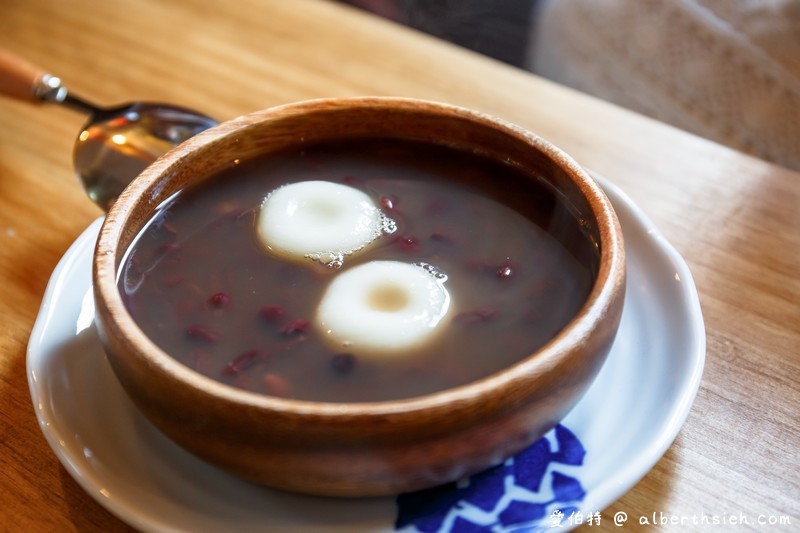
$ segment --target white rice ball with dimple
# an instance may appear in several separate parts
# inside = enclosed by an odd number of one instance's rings
[[[367,194],[352,187],[331,182],[314,180],[284,185],[271,192],[263,202],[257,221],[257,230],[259,238],[265,247],[273,253],[281,257],[294,260],[315,259],[325,264],[362,249],[380,236],[383,228],[383,219],[381,211]]]
[[[429,342],[443,326],[444,319],[450,308],[450,296],[442,280],[429,270],[417,265],[395,261],[373,261],[352,268],[336,276],[329,285],[317,309],[316,325],[332,349],[362,355],[375,355],[403,353]]]

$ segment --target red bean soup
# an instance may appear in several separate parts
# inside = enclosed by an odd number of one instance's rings
[[[520,172],[515,166],[451,148],[391,139],[362,139],[327,143],[273,153],[233,166],[196,187],[181,192],[159,211],[133,243],[121,268],[119,284],[127,309],[146,335],[163,350],[187,366],[218,381],[253,392],[303,400],[333,402],[367,402],[407,398],[440,391],[487,377],[529,356],[562,330],[586,301],[597,274],[600,252],[573,208],[544,181]],[[441,332],[409,353],[365,356],[330,348],[313,322],[325,289],[338,275],[358,265],[378,259],[435,266],[450,296],[450,309],[440,323]],[[341,268],[331,268],[314,261],[288,261],[269,253],[259,238],[256,225],[264,198],[281,185],[318,179],[347,185],[368,194],[395,227],[361,252],[346,257]]]

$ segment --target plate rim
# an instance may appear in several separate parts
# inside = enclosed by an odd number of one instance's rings
[[[624,205],[661,252],[665,254],[682,282],[682,302],[689,309],[687,325],[691,331],[690,336],[692,341],[694,357],[686,357],[692,362],[691,369],[675,398],[671,411],[672,416],[669,422],[661,425],[649,445],[649,452],[642,452],[636,456],[636,460],[628,462],[614,480],[608,479],[593,489],[596,494],[605,494],[605,497],[587,498],[581,503],[580,509],[586,512],[593,512],[588,509],[604,510],[627,493],[652,470],[672,445],[683,427],[699,390],[705,366],[707,345],[705,325],[697,287],[687,262],[646,213],[619,187],[598,174],[590,171],[590,173],[609,197],[616,211],[618,202]],[[609,488],[616,485],[616,489]]]

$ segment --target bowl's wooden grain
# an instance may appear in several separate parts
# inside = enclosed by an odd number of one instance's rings
[[[424,101],[392,98],[352,98],[317,100],[260,111],[219,125],[179,146],[145,170],[123,194],[107,215],[97,245],[93,271],[98,329],[112,367],[127,393],[147,418],[181,446],[212,463],[251,480],[282,489],[322,495],[357,496],[397,493],[441,484],[489,467],[516,453],[554,426],[580,398],[605,360],[619,325],[625,291],[625,265],[622,234],[610,203],[595,182],[572,159],[542,139],[515,126],[477,112]],[[597,282],[583,308],[570,324],[542,349],[510,368],[472,384],[418,398],[378,403],[332,404],[279,399],[231,388],[186,368],[154,345],[138,328],[125,309],[116,284],[117,270],[127,248],[161,202],[177,191],[201,181],[240,160],[299,143],[368,135],[395,136],[467,147],[513,163],[553,182],[591,227],[600,250],[600,264]]]

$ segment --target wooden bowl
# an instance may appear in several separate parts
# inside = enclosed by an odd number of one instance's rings
[[[599,371],[614,340],[622,310],[625,285],[625,263],[622,235],[611,204],[593,179],[566,154],[528,131],[481,113],[437,103],[397,98],[349,98],[308,101],[255,112],[222,124],[187,141],[151,165],[128,187],[106,216],[96,248],[93,273],[97,326],[112,368],[128,395],[153,424],[182,447],[214,465],[261,484],[302,493],[339,496],[364,496],[400,493],[442,484],[493,466],[526,447],[554,426],[575,405]],[[549,181],[579,213],[599,250],[599,272],[587,301],[567,327],[542,348],[515,365],[482,380],[434,394],[404,400],[345,404],[288,400],[240,390],[212,380],[180,364],[148,339],[127,312],[117,286],[117,272],[126,250],[160,204],[177,191],[200,182],[236,161],[301,143],[361,136],[396,136],[476,150],[497,159],[511,162]]]

